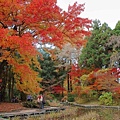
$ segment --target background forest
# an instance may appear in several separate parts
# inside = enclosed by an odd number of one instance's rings
[[[110,28],[107,23],[101,24],[100,20],[96,20],[92,21],[86,18],[81,18],[80,15],[84,10],[84,4],[75,3],[71,6],[68,7],[68,11],[63,11],[60,7],[56,5],[56,0],[0,0],[0,68],[0,101],[8,101],[10,102],[14,95],[16,96],[22,101],[26,100],[26,95],[30,94],[33,96],[39,95],[39,92],[45,92],[46,96],[50,96],[56,99],[64,101],[67,100],[71,102],[74,101],[81,103],[98,100],[101,104],[110,105],[115,104],[119,104],[120,94],[120,37],[120,22],[119,20],[114,29]]]

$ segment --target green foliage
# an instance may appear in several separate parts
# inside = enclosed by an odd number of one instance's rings
[[[23,103],[23,106],[29,108],[37,108],[38,106],[36,102],[32,101],[27,101]]]
[[[38,60],[41,66],[41,69],[40,74],[41,78],[43,78],[41,82],[41,85],[43,89],[48,90],[49,90],[50,86],[54,86],[54,83],[56,86],[58,82],[60,83],[59,81],[63,82],[64,79],[66,75],[66,71],[63,69],[59,69],[55,66],[58,66],[56,65],[57,63],[53,60],[51,59],[50,54],[44,51],[43,53],[43,51],[41,52],[43,55],[43,59],[38,58],[40,59]]]
[[[100,104],[105,105],[112,105],[113,103],[112,93],[110,92],[106,92],[102,93],[102,94],[99,98]]]
[[[94,100],[98,99],[98,92],[93,90],[89,92],[88,96],[90,100]]]
[[[50,98],[52,99],[49,99],[51,103],[53,100],[56,100],[56,98],[54,94],[50,94]]]
[[[120,21],[118,21],[114,29],[113,30],[113,34],[119,36],[120,34]]]
[[[55,69],[54,63],[51,59],[49,55],[46,53],[47,54],[43,55],[44,60],[40,60],[39,58],[39,60],[41,67],[42,71],[41,69],[41,76],[43,79],[47,79],[48,80],[49,79],[50,80],[54,78],[55,78],[57,73],[55,72],[56,68]]]
[[[93,22],[93,30],[91,31],[92,33],[90,37],[89,37],[85,39],[89,39],[88,40],[86,47],[83,48],[82,53],[80,56],[80,58],[79,63],[81,67],[86,68],[102,68],[104,66],[108,67],[110,56],[110,52],[109,54],[107,47],[106,49],[105,45],[108,39],[112,34],[112,31],[110,27],[105,23],[101,25],[100,21],[96,20],[94,21]]]
[[[92,101],[94,101],[98,100],[98,93],[99,92],[92,90],[86,93],[81,94],[81,98],[82,98],[84,103]]]
[[[75,100],[75,95],[69,93],[68,96],[68,102],[74,102]]]

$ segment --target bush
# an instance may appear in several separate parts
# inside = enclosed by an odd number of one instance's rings
[[[38,107],[37,103],[36,103],[33,101],[27,101],[23,103],[23,106],[29,108],[37,108]]]
[[[100,104],[105,105],[112,105],[113,103],[112,93],[110,92],[106,92],[102,93],[102,94],[99,98]]]
[[[93,90],[91,92],[90,90],[89,96],[88,96],[90,100],[94,100],[98,99],[98,92]]]
[[[85,99],[86,102],[94,101],[94,100],[98,99],[98,92],[93,90],[88,91],[90,92],[84,93],[80,96],[84,99]]]
[[[74,102],[75,100],[75,96],[69,93],[68,96],[68,102]]]
[[[60,102],[56,100],[51,100],[53,101],[48,100],[46,101],[48,105],[49,106],[56,107],[57,106],[61,106]]]
[[[51,103],[52,101],[57,99],[56,98],[54,94],[48,94],[50,95],[46,97],[49,97],[46,99],[50,100]]]

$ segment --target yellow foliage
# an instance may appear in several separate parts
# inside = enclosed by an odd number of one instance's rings
[[[87,74],[83,75],[80,77],[81,82],[82,81],[86,81],[89,75],[85,75]]]

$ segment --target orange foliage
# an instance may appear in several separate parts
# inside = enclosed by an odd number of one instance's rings
[[[83,69],[80,69],[78,65],[76,64],[77,65],[72,65],[71,69],[69,73],[70,76],[72,81],[77,82],[79,82],[79,78],[87,71]]]
[[[75,86],[74,91],[76,93],[79,95],[83,94],[87,94],[89,91],[93,90],[100,91],[115,92],[119,94],[120,94],[120,86],[118,82],[117,81],[117,74],[118,74],[116,70],[116,68],[112,68],[114,69],[104,69],[98,70],[98,69],[94,71],[93,71],[87,75],[88,77],[84,80],[86,81],[86,85],[84,86],[83,86],[80,84],[77,85],[79,86]],[[73,76],[71,76],[73,80],[76,79],[78,79],[79,83],[80,81],[80,77],[82,73],[85,74],[78,69],[75,69],[75,67],[72,67],[72,71],[74,71],[69,74]]]
[[[115,89],[113,91],[119,94],[120,96],[120,85],[117,86],[113,88]]]
[[[115,80],[117,79],[115,73],[115,69],[114,68],[112,69],[105,69],[93,72],[91,72],[93,73],[89,75],[89,83],[91,83],[90,86],[91,84],[91,89],[98,90],[98,91],[103,90],[105,91],[112,92],[114,91],[114,88],[118,86],[118,82]]]
[[[75,96],[75,94],[79,96],[81,95],[82,88],[80,87],[82,86],[75,86],[74,90],[73,88],[72,94],[74,94]]]
[[[1,63],[5,59],[12,67],[15,74],[15,76],[18,89],[26,93],[31,92],[35,93],[41,90],[39,87],[39,83],[38,83],[41,79],[38,78],[38,73],[37,73],[30,68],[30,65],[35,64],[37,68],[41,68],[40,67],[37,61],[37,55],[41,55],[39,54],[36,48],[36,43],[44,44],[48,43],[52,44],[57,47],[62,48],[63,45],[69,42],[70,43],[79,47],[83,45],[85,45],[86,41],[84,39],[85,36],[90,35],[89,29],[91,24],[91,21],[86,18],[85,19],[80,17],[79,16],[84,9],[84,5],[75,3],[73,6],[69,6],[68,11],[69,12],[62,11],[56,4],[56,0],[0,0],[0,55],[1,53],[0,60]]]
[[[55,86],[51,88],[53,89],[55,93],[60,93],[67,90],[64,89],[66,88],[64,88],[59,85]]]

